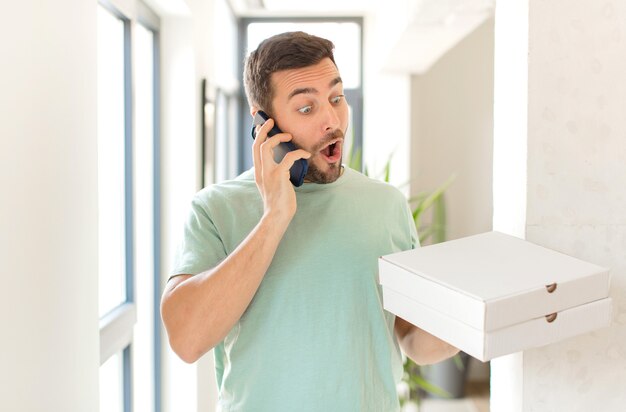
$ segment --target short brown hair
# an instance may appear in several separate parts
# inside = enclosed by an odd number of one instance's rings
[[[256,50],[252,51],[245,61],[244,80],[246,94],[250,107],[255,106],[271,115],[274,93],[271,82],[271,75],[275,72],[283,70],[307,67],[318,63],[325,58],[330,58],[335,63],[333,52],[334,46],[331,41],[299,31],[283,33],[273,36],[261,42]]]

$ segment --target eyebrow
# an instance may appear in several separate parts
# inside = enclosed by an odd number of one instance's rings
[[[304,87],[306,88],[298,88],[293,90],[288,96],[288,100],[299,94],[314,94],[318,93],[318,90],[314,88]],[[340,76],[339,76],[335,78],[329,83],[329,87],[333,87],[337,84],[342,82],[342,80]]]

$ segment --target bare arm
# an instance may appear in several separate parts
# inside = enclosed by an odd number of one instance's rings
[[[459,350],[446,342],[434,336],[401,318],[396,316],[395,325],[395,331],[400,345],[405,354],[416,363],[420,365],[424,365],[436,363],[451,357],[458,353]]]
[[[260,221],[234,252],[216,267],[195,276],[183,275],[175,277],[168,282],[161,301],[161,315],[173,350],[186,362],[193,363],[220,342],[240,318],[254,296],[271,262],[281,240],[296,210],[295,192],[289,178],[289,169],[297,159],[311,157],[305,150],[290,151],[279,165],[273,161],[272,150],[279,142],[291,140],[290,134],[279,134],[266,140],[266,133],[274,125],[271,119],[260,128],[253,147],[255,170],[255,180],[264,202],[264,214]]]

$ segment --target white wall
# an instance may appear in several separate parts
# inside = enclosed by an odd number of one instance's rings
[[[423,75],[412,75],[410,79],[410,156],[409,169],[411,194],[434,190],[454,175],[456,179],[453,184],[446,192],[447,236],[450,240],[491,230],[493,206],[492,197],[493,101],[494,19],[489,19],[450,50]],[[469,368],[469,379],[479,381],[489,380],[489,364],[472,359]]]
[[[211,86],[232,87],[237,82],[227,73],[235,67],[236,39],[231,35],[236,32],[235,22],[225,0],[186,0],[187,13],[161,14],[162,116],[162,229],[162,288],[169,277],[175,251],[181,239],[183,226],[191,199],[200,187],[201,166],[200,162],[201,134],[201,80],[207,78]],[[187,365],[178,358],[169,347],[166,336],[163,335],[164,349],[162,357],[163,363],[163,412],[174,412],[213,411],[218,398],[212,350],[194,365]],[[232,60],[226,61],[228,55]]]
[[[98,325],[98,278],[96,94],[96,2],[79,0],[48,2],[22,0],[3,5],[0,21],[0,162],[0,261],[2,265],[2,288],[0,294],[0,409],[8,411],[98,411],[99,330]]]
[[[524,410],[622,411],[626,402],[626,345],[626,187],[626,57],[626,3],[619,1],[594,2],[590,0],[546,2],[531,0],[529,18],[528,125],[528,182],[527,239],[581,258],[612,268],[612,295],[614,299],[615,314],[613,327],[545,348],[527,352],[524,356]]]
[[[411,101],[410,90],[410,75],[405,73],[395,73],[386,71],[384,58],[407,23],[408,17],[408,0],[403,0],[390,4],[376,2],[373,11],[364,17],[364,72],[363,77],[364,109],[363,129],[364,149],[363,158],[371,176],[381,178],[388,159],[392,156],[390,179],[391,183],[400,188],[408,195],[410,190],[408,185],[410,170],[409,164],[410,120]]]
[[[493,65],[494,19],[489,19],[448,52],[425,74],[411,76],[411,156],[410,169],[412,194],[433,190],[442,184],[452,175],[456,175],[456,180],[446,192],[446,205],[449,240],[491,230],[492,222],[492,155],[493,133]]]
[[[542,348],[526,351],[512,373],[522,375],[523,383],[513,386],[511,393],[522,400],[521,411],[622,411],[626,402],[624,383],[626,379],[626,253],[626,118],[623,111],[626,106],[626,58],[626,4],[619,1],[596,2],[589,0],[570,1],[564,0],[551,1],[529,0],[528,31],[528,151],[526,236],[528,240],[613,269],[611,295],[614,300],[614,323],[612,327]],[[505,408],[492,408],[493,412],[510,411]]]
[[[161,16],[161,51],[162,121],[161,146],[162,178],[161,198],[162,210],[162,254],[161,258],[162,270],[162,288],[169,275],[174,253],[179,242],[186,213],[189,202],[196,190],[197,182],[196,122],[198,113],[196,87],[196,77],[192,21],[190,17],[172,16]],[[169,347],[167,337],[163,335],[163,388],[162,399],[164,412],[175,411],[196,411],[197,383],[196,366],[186,364],[176,357]]]
[[[528,78],[528,0],[520,0],[513,2],[499,1],[495,10],[494,74],[494,127],[493,168],[493,229],[522,238],[525,237],[527,191],[526,181],[527,169]],[[519,352],[511,355],[491,360],[491,398],[490,407],[493,412],[521,412],[523,407],[523,353]]]

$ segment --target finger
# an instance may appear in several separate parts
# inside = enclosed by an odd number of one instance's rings
[[[260,126],[257,130],[255,138],[255,144],[261,145],[267,138],[267,134],[272,128],[274,124],[274,123],[273,119],[268,119],[267,121]]]
[[[254,169],[255,175],[255,180],[258,184],[259,183],[261,182],[262,170],[262,165],[260,153],[260,148],[255,139],[255,141],[252,146],[253,160]]]
[[[260,155],[261,163],[268,171],[271,170],[271,167],[275,167],[277,163],[274,159],[274,153],[273,149],[282,143],[292,140],[292,135],[288,133],[281,133],[273,136],[267,139],[261,146],[260,151]]]
[[[292,135],[288,133],[281,133],[273,136],[265,141],[261,146],[261,150],[264,151],[272,150],[276,147],[281,143],[287,142],[292,140]]]
[[[297,160],[302,159],[309,159],[312,154],[302,149],[297,150],[288,152],[284,157],[280,163],[278,167],[284,170],[289,170],[294,164]]]
[[[267,137],[267,133],[273,125],[273,119],[270,119],[262,125],[256,127],[256,135],[252,146],[253,158],[253,162],[255,170],[255,179],[257,182],[261,182],[262,170],[262,160],[260,152],[260,147],[265,141]]]

